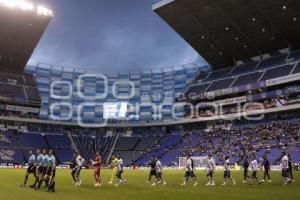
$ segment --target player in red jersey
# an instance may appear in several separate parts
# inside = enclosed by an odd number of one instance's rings
[[[94,177],[96,181],[95,187],[100,187],[101,185],[101,177],[100,173],[101,169],[102,159],[99,152],[96,152],[95,159],[95,161],[93,161],[94,173]]]

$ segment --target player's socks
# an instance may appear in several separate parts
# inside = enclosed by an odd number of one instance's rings
[[[43,182],[43,180],[40,180],[37,185],[36,189],[40,189],[41,186]]]

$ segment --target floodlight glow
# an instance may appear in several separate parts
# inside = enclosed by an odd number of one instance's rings
[[[39,6],[37,7],[33,5],[33,4],[23,0],[0,0],[0,7],[2,4],[2,6],[14,9],[17,8],[18,8],[25,11],[37,11],[35,12],[39,15],[49,16],[53,16],[53,12],[49,9],[43,6]]]
[[[33,4],[23,1],[22,0],[19,4],[19,7],[23,10],[33,10],[34,8]]]
[[[37,13],[41,15],[52,16],[53,15],[52,11],[45,7],[41,6],[40,5],[37,9]]]
[[[0,3],[5,6],[10,8],[14,8],[17,7],[18,1],[16,0],[1,0]]]

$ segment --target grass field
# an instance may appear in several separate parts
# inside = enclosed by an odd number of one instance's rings
[[[205,186],[206,179],[204,172],[197,171],[196,173],[199,183],[198,187],[193,187],[192,183],[184,187],[179,185],[182,183],[183,171],[169,170],[165,170],[164,175],[168,184],[165,186],[151,186],[145,182],[148,175],[148,171],[125,171],[124,176],[129,180],[128,184],[117,187],[107,184],[111,171],[107,170],[102,171],[103,186],[99,188],[95,188],[91,170],[83,170],[81,176],[83,183],[80,187],[74,187],[71,183],[70,170],[57,170],[57,176],[56,180],[57,184],[55,193],[48,193],[43,189],[39,191],[35,191],[29,187],[25,188],[18,187],[23,181],[25,170],[0,169],[0,199],[15,200],[32,200],[36,199],[43,200],[117,200],[186,200],[191,199],[195,200],[199,199],[212,200],[228,199],[229,200],[253,200],[269,200],[300,199],[300,182],[297,182],[300,178],[300,172],[295,172],[295,176],[296,182],[292,184],[288,186],[282,186],[282,181],[279,173],[275,172],[272,173],[273,183],[264,183],[260,186],[256,185],[249,185],[242,183],[242,174],[238,171],[232,173],[237,181],[237,185],[233,187],[230,183],[226,186],[219,186],[222,182],[222,172],[216,173],[216,187]],[[33,181],[32,177],[29,181],[30,185]]]

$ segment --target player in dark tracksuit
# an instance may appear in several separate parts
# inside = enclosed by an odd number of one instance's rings
[[[292,182],[294,182],[293,171],[293,165],[292,161],[291,156],[292,155],[288,154],[288,173],[290,178]]]
[[[247,182],[247,179],[250,179],[250,176],[248,174],[249,162],[247,156],[245,156],[243,160],[242,166],[244,171],[244,175],[243,173],[244,177],[244,181],[242,182]]]
[[[70,166],[71,170],[72,168],[71,174],[73,181],[74,185],[76,182],[76,177],[75,179],[76,169],[76,164],[77,166],[76,159],[76,155],[77,157],[76,153],[74,153],[72,159]]]
[[[271,179],[269,172],[270,172],[270,163],[266,155],[263,157],[264,176],[263,182],[267,180],[265,179],[268,178],[268,182],[272,182]]]
[[[152,179],[153,175],[157,180],[156,165],[156,161],[154,157],[153,157],[150,162],[149,164],[150,170],[149,177],[147,183],[152,183]]]

